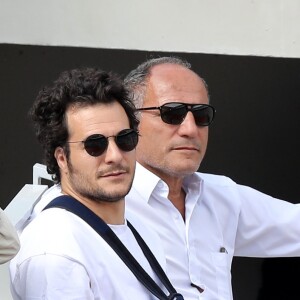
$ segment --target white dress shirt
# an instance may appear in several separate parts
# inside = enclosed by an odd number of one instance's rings
[[[186,300],[204,299],[209,300],[232,300],[231,274],[232,255],[254,257],[300,256],[300,205],[295,205],[285,201],[275,199],[251,188],[237,184],[227,177],[200,173],[195,173],[185,178],[184,187],[186,194],[186,212],[184,220],[178,211],[168,199],[168,187],[162,180],[141,166],[137,164],[133,187],[126,199],[126,210],[139,215],[148,226],[156,230],[160,235],[166,255],[167,265],[167,273],[176,289],[183,294]],[[195,284],[198,288],[191,286]]]
[[[21,242],[21,249],[17,256],[11,261],[10,267],[13,299],[32,300],[44,299],[55,300],[61,299],[66,300],[131,300],[135,299],[144,300],[152,300],[156,299],[135,277],[129,269],[114,251],[90,226],[77,216],[63,209],[57,208],[52,208],[40,213],[23,231],[20,238]],[[109,225],[112,229],[145,270],[157,283],[161,285],[149,264],[128,226],[124,225]],[[161,265],[165,270],[165,257],[157,234],[140,224],[136,218],[131,218],[131,222],[135,227],[139,227],[138,231],[155,255]]]

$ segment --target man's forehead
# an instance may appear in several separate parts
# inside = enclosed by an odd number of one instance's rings
[[[187,67],[177,64],[167,63],[162,64],[156,65],[152,67],[150,73],[150,77],[153,76],[157,77],[158,76],[165,76],[169,74],[185,73],[190,75],[193,76],[200,77],[192,70],[187,68]]]
[[[206,103],[208,97],[206,88],[201,78],[196,74],[192,71],[182,66],[178,65],[166,64],[155,66],[150,74],[145,101],[146,102],[156,104],[162,104],[166,102],[175,101],[183,101],[201,102]]]

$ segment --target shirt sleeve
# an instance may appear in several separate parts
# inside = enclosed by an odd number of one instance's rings
[[[20,247],[19,240],[17,233],[15,229],[8,218],[7,217],[2,209],[0,209],[0,264],[7,262],[15,256],[19,250]]]
[[[63,256],[48,254],[44,254],[31,257],[18,266],[15,277],[12,282],[12,291],[14,295],[14,299],[31,300],[47,299],[52,300],[62,299],[67,300],[90,300],[94,299],[89,278],[85,268],[81,264]]]
[[[235,243],[235,255],[239,256],[260,257],[285,257],[300,256],[300,204],[293,204],[283,200],[277,199],[248,187],[244,187],[240,186],[240,191],[241,207]]]

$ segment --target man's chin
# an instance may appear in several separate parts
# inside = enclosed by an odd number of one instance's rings
[[[174,162],[174,166],[179,170],[185,171],[189,173],[193,173],[194,172],[199,168],[201,162],[198,157],[197,159],[179,159],[175,161]]]
[[[93,201],[100,203],[115,203],[124,200],[124,199],[127,194],[123,193],[103,193],[100,195],[89,195],[89,197],[87,197]]]

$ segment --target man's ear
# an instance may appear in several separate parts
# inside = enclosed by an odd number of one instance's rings
[[[62,172],[67,173],[68,169],[67,159],[63,148],[61,147],[57,147],[55,150],[54,155],[57,161],[57,163],[61,171]]]

